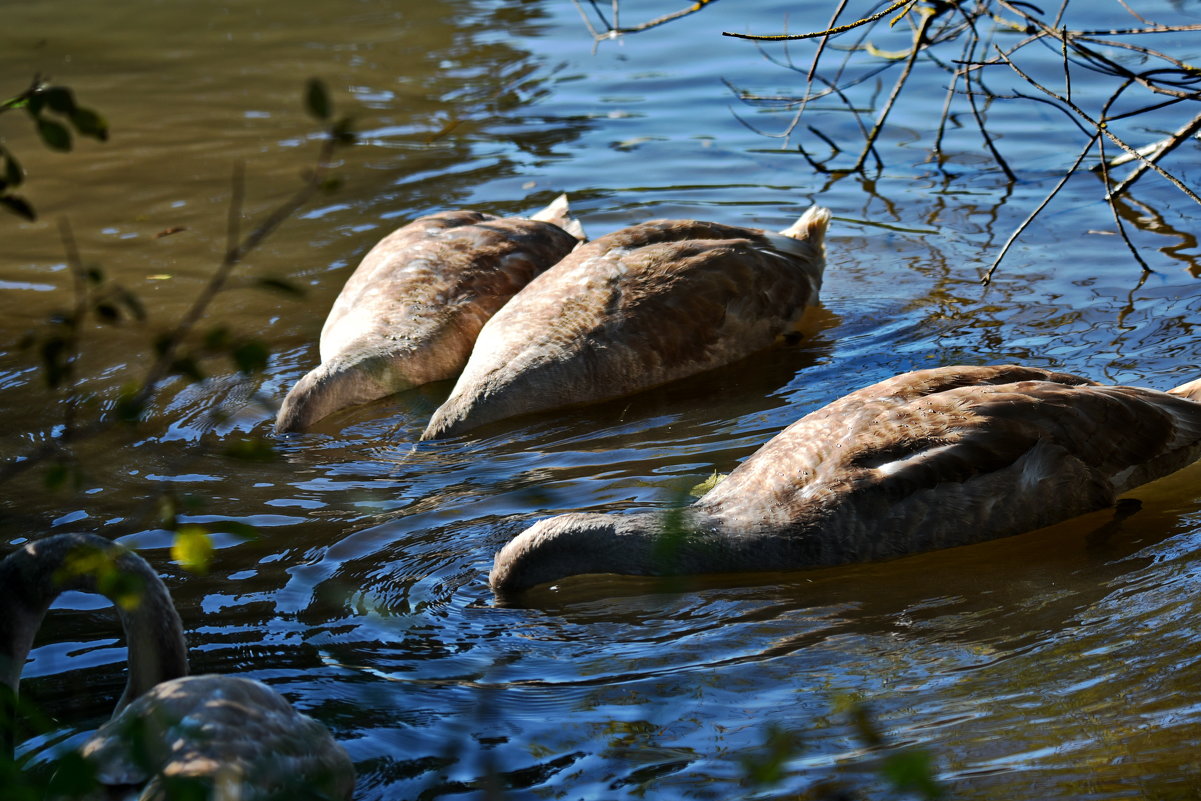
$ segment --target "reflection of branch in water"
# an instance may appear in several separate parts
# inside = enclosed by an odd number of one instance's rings
[[[1136,227],[1140,231],[1176,239],[1179,243],[1158,248],[1159,252],[1184,263],[1191,276],[1201,279],[1201,260],[1198,253],[1198,238],[1194,233],[1175,228],[1168,223],[1162,214],[1150,206],[1130,196],[1124,196],[1114,200],[1114,207],[1124,220]],[[1183,251],[1194,251],[1191,254]]]
[[[700,11],[718,0],[695,0],[689,7],[657,17],[651,20],[631,26],[621,26],[620,21],[620,0],[612,0],[612,22],[607,19],[597,0],[589,0],[589,4],[598,17],[603,30],[598,30],[592,23],[580,0],[573,0],[573,3],[579,12],[587,28],[596,41],[614,38],[622,34],[635,33],[653,28]]]
[[[945,76],[948,87],[936,125],[932,157],[942,169],[947,122],[956,118],[956,105],[965,103],[986,153],[1012,183],[1017,177],[1002,153],[987,117],[994,103],[1031,100],[1056,108],[1089,138],[1088,147],[1064,170],[1059,184],[1011,238],[982,280],[989,281],[1013,240],[1083,165],[1101,173],[1117,231],[1145,273],[1151,269],[1127,234],[1112,198],[1123,195],[1146,172],[1155,172],[1200,206],[1201,196],[1161,164],[1169,153],[1201,133],[1201,115],[1181,105],[1201,101],[1201,72],[1183,59],[1138,43],[1148,35],[1201,30],[1196,24],[1171,25],[1148,21],[1126,3],[1119,3],[1138,23],[1125,28],[1088,29],[1068,23],[1071,0],[1062,0],[1050,16],[1032,4],[1010,0],[977,0],[973,3],[905,0],[879,4],[883,9],[846,22],[839,19],[849,2],[838,0],[828,24],[819,31],[767,35],[725,34],[759,42],[815,40],[817,46],[807,71],[764,54],[767,60],[805,75],[803,92],[795,96],[770,97],[731,87],[745,104],[786,110],[790,116],[782,133],[768,135],[787,140],[806,131],[830,149],[824,158],[815,157],[803,142],[796,145],[800,153],[819,171],[865,173],[870,157],[880,170],[884,163],[876,149],[906,83],[912,76],[931,69]],[[846,134],[830,135],[801,116],[848,110],[858,121],[862,142],[849,148]],[[890,54],[870,41],[886,30],[879,26],[886,18],[890,27],[904,22],[912,36],[907,50]],[[897,66],[900,72],[882,106],[867,97],[866,79]],[[1169,115],[1184,113],[1171,135],[1139,148],[1133,138]],[[835,37],[854,30],[843,61],[833,70],[823,69],[822,59]],[[1062,65],[1058,80],[1046,70],[1046,50]],[[1124,178],[1109,176],[1112,169],[1128,163],[1134,165]],[[1110,159],[1104,154],[1107,144],[1117,145],[1126,155]],[[984,76],[1011,84],[1004,90],[986,85]],[[958,41],[952,56],[938,56],[943,46]],[[843,153],[859,155],[842,167]],[[1119,123],[1137,120],[1140,124],[1119,129]],[[995,32],[1017,35],[994,41]],[[910,109],[911,119],[923,112]],[[1153,124],[1145,118],[1156,113]]]

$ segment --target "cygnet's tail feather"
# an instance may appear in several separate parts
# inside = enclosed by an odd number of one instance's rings
[[[554,224],[581,241],[585,241],[587,237],[580,221],[571,215],[567,194],[561,194],[545,208],[529,217],[530,219]]]
[[[1181,385],[1168,391],[1168,393],[1194,401],[1201,402],[1201,379],[1197,379]]]
[[[806,210],[792,225],[779,232],[785,236],[804,240],[820,250],[824,247],[824,239],[831,217],[830,209],[815,205]]]

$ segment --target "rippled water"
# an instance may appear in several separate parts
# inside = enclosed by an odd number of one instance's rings
[[[1196,207],[1165,183],[1146,177],[1125,210],[1154,272],[1145,281],[1117,238],[1093,176],[1078,175],[1014,249],[987,290],[976,281],[1010,233],[1050,188],[1083,140],[1043,106],[999,103],[989,120],[1019,179],[1009,185],[967,129],[952,131],[943,168],[928,159],[928,124],[942,106],[941,77],[918,71],[925,100],[905,103],[881,146],[888,169],[870,179],[817,175],[795,149],[743,125],[781,131],[789,115],[741,102],[724,83],[762,94],[797,92],[799,78],[719,31],[816,28],[829,16],[826,2],[722,2],[663,28],[595,44],[572,3],[471,0],[252,2],[22,0],[6,3],[0,69],[10,93],[41,70],[111,119],[113,141],[46,154],[12,114],[0,129],[30,173],[28,195],[43,214],[36,225],[1,217],[0,320],[8,344],[68,302],[69,280],[55,220],[68,216],[84,257],[144,297],[156,330],[179,318],[223,249],[231,163],[246,161],[249,215],[261,215],[289,193],[317,146],[299,99],[304,78],[322,75],[363,136],[339,167],[344,186],[302,212],[252,257],[243,275],[283,277],[308,287],[303,301],[244,288],[222,295],[213,317],[271,344],[267,374],[246,383],[222,363],[205,385],[170,384],[138,433],[101,438],[79,448],[86,476],[78,490],[48,491],[34,474],[6,486],[1,535],[8,544],[52,530],[94,530],[138,547],[165,574],[189,631],[194,668],[259,677],[332,727],[358,764],[358,799],[476,797],[497,778],[510,798],[792,798],[833,779],[866,797],[888,796],[878,765],[898,748],[925,747],[955,798],[1196,798],[1199,741],[1197,593],[1201,520],[1198,467],[1136,492],[1143,511],[1116,523],[1108,511],[1022,537],[871,566],[660,585],[628,578],[567,581],[521,608],[495,605],[485,579],[495,550],[529,523],[558,511],[644,509],[672,505],[715,470],[726,472],[800,415],[868,382],[919,366],[1015,361],[1165,389],[1198,375]],[[566,190],[592,236],[650,217],[693,216],[780,229],[816,200],[835,211],[820,326],[805,343],[617,402],[512,421],[475,436],[413,446],[449,384],[434,385],[328,419],[312,433],[278,442],[278,460],[247,464],[220,452],[245,433],[269,433],[274,400],[315,362],[318,329],[344,278],[376,239],[420,213],[453,206],[526,213]],[[46,760],[54,743],[74,743],[106,717],[123,683],[124,647],[100,602],[72,594],[49,619],[26,673],[26,692],[62,720],[56,732],[27,742],[21,752]],[[43,388],[33,355],[6,345],[0,366],[6,460],[57,434],[65,403]],[[196,576],[173,564],[156,509],[164,491],[197,499],[191,521],[239,520],[259,527],[258,542],[224,536],[210,573]],[[144,365],[148,331],[130,326],[88,331],[83,387],[105,404]],[[773,725],[801,739],[779,785],[750,787],[743,761],[764,756]],[[866,749],[844,707],[848,699],[867,702],[889,745]],[[1143,13],[1201,21],[1201,3],[1147,2]],[[828,136],[851,138],[853,120],[832,110],[812,117]],[[677,6],[648,0],[623,4],[623,22],[646,19]],[[1196,187],[1198,146],[1188,144],[1169,165]],[[1130,135],[1148,142],[1179,120],[1149,117]],[[1097,3],[1098,26],[1125,13]]]

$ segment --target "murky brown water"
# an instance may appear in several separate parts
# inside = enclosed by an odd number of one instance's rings
[[[485,580],[495,549],[535,519],[566,510],[623,510],[667,505],[715,470],[725,472],[801,414],[866,383],[918,366],[1016,361],[1165,389],[1201,373],[1196,208],[1165,183],[1143,179],[1128,213],[1155,274],[1139,287],[1139,270],[1115,239],[1095,178],[1078,176],[1013,250],[988,290],[976,282],[1005,238],[1051,187],[1078,142],[1052,111],[1013,103],[990,118],[1020,178],[1009,186],[966,131],[950,139],[945,173],[927,161],[924,129],[943,98],[935,76],[925,75],[935,105],[907,104],[882,147],[889,168],[873,180],[816,175],[796,152],[747,129],[734,114],[777,131],[785,117],[739,103],[720,80],[765,93],[795,90],[794,76],[718,32],[827,19],[824,2],[720,3],[673,25],[595,46],[571,3],[452,1],[239,2],[26,0],[5,4],[0,73],[14,94],[39,70],[68,85],[112,122],[110,143],[83,142],[70,156],[43,152],[16,114],[0,118],[5,143],[23,158],[40,223],[0,218],[0,325],[9,344],[69,302],[69,279],[55,221],[68,216],[84,257],[139,294],[152,312],[149,326],[88,331],[83,386],[103,403],[145,365],[149,334],[179,318],[222,252],[232,163],[246,162],[248,217],[260,216],[289,193],[318,145],[299,98],[305,77],[324,77],[363,135],[338,168],[345,185],[292,220],[248,261],[242,276],[287,278],[309,289],[303,301],[244,287],[222,295],[212,318],[268,342],[274,354],[266,375],[245,383],[224,363],[206,385],[168,385],[143,429],[81,446],[86,478],[79,490],[47,491],[33,474],[5,486],[1,535],[6,544],[53,530],[94,530],[136,546],[165,573],[186,623],[197,671],[242,672],[266,681],[333,728],[358,763],[358,799],[470,797],[497,771],[512,798],[789,798],[835,776],[866,797],[888,796],[877,769],[882,753],[865,750],[839,705],[846,697],[868,701],[892,746],[923,745],[956,798],[1195,798],[1201,725],[1197,583],[1201,514],[1198,468],[1136,493],[1145,508],[1114,527],[1107,512],[1023,537],[879,565],[698,584],[667,594],[636,580],[568,582],[527,609],[495,606]],[[526,213],[566,190],[592,236],[649,217],[694,216],[779,229],[816,199],[834,210],[822,329],[807,343],[616,403],[519,420],[476,437],[413,446],[448,385],[436,385],[341,415],[279,445],[279,460],[247,464],[220,453],[244,433],[269,433],[272,412],[253,398],[276,399],[314,363],[322,318],[354,264],[386,231],[424,212],[453,206]],[[121,641],[94,599],[70,595],[51,618],[26,673],[28,693],[63,721],[57,732],[25,743],[21,752],[46,760],[54,743],[72,744],[106,716],[124,680]],[[32,356],[6,344],[0,365],[5,460],[56,434],[65,404],[42,387]],[[208,576],[173,565],[156,514],[164,490],[199,499],[189,519],[250,522],[263,534],[255,543],[226,535]],[[742,760],[762,754],[772,724],[803,739],[780,785],[759,792],[746,785]],[[1196,187],[1197,146],[1186,145],[1171,165]],[[1146,14],[1201,16],[1201,4],[1150,2]],[[675,8],[650,1],[623,5],[629,21]],[[849,136],[854,122],[831,113],[820,124]],[[1175,125],[1158,119],[1140,142]]]

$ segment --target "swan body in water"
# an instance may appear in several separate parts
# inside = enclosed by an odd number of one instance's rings
[[[807,307],[816,304],[825,264],[824,237],[831,213],[815,206],[782,233],[690,220],[657,220],[636,225],[608,234],[578,248],[515,295],[482,329],[466,365],[447,401],[436,411],[421,438],[426,440],[457,434],[511,416],[615,398],[733,362],[765,348],[798,324]]]
[[[1076,376],[1035,368],[995,366],[935,368],[903,374],[857,391],[803,417],[771,440],[666,527],[663,513],[627,514],[569,513],[537,522],[504,546],[496,556],[489,583],[501,595],[582,573],[670,575],[814,568],[890,558],[1018,534],[1112,505],[1123,492],[1182,468],[1201,457],[1201,380],[1166,393],[1128,386],[1103,386]]]
[[[23,667],[44,614],[61,591],[78,590],[103,594],[114,602],[124,626],[129,652],[128,681],[115,713],[83,746],[82,755],[96,767],[99,783],[128,793],[145,784],[139,799],[184,797],[171,789],[178,783],[197,783],[215,798],[261,799],[276,798],[350,799],[354,784],[354,769],[349,757],[322,724],[294,710],[283,697],[258,681],[227,675],[189,676],[183,628],[164,584],[145,561],[128,549],[95,535],[61,534],[24,544],[0,563],[0,683],[16,694]],[[4,744],[11,754],[12,732],[6,730]]]
[[[421,217],[385,237],[363,259],[335,301],[322,330],[319,347],[321,363],[298,381],[285,398],[275,422],[278,433],[303,430],[330,414],[433,381],[453,378],[463,368],[482,325],[517,291],[572,250],[584,236],[579,223],[571,218],[565,194],[530,219],[502,218],[474,211],[448,211]]]

